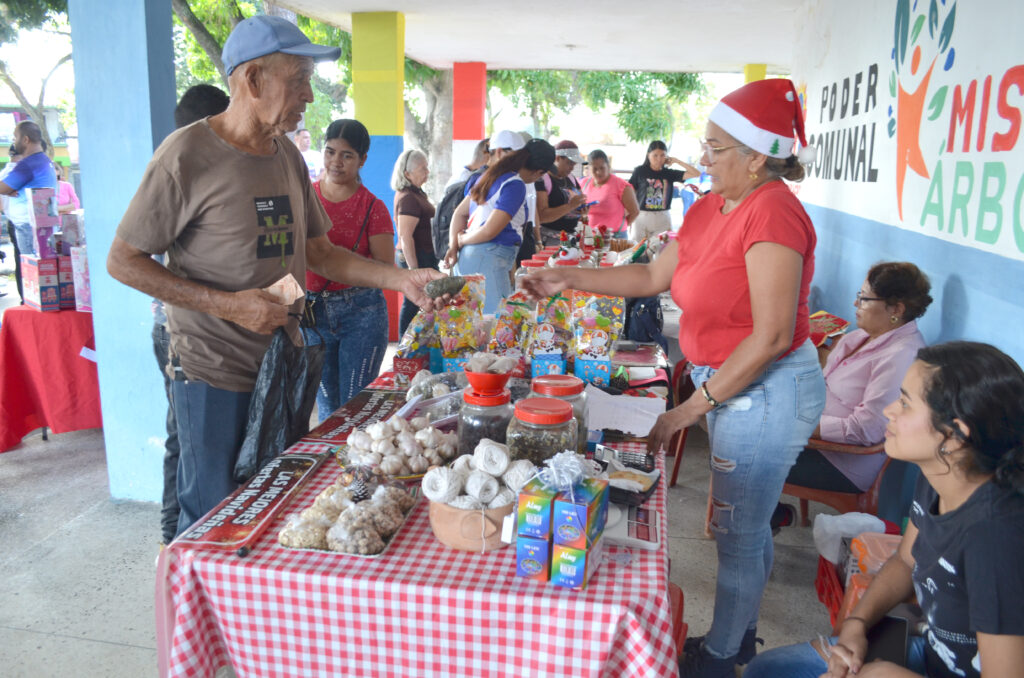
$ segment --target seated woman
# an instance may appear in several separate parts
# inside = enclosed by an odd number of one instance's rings
[[[914,264],[905,262],[884,262],[872,266],[855,300],[857,329],[843,336],[830,352],[823,371],[827,387],[825,409],[813,437],[829,441],[862,446],[875,445],[883,440],[886,423],[883,409],[898,396],[900,381],[917,353],[925,344],[916,322],[931,302],[929,279]],[[810,488],[853,493],[865,492],[874,481],[885,460],[884,454],[858,455],[818,451],[807,448],[803,451],[790,471],[786,482]]]
[[[985,343],[953,342],[921,349],[902,382],[899,399],[888,406],[885,450],[891,457],[916,464],[921,469],[908,526],[897,553],[885,563],[827,648],[820,641],[775,649],[754,658],[743,678],[819,678],[929,676],[995,677],[1020,676],[1024,662],[1024,607],[1020,603],[1024,582],[1024,373],[1010,357]],[[867,633],[887,612],[914,592],[928,622],[923,637],[910,637],[905,667],[881,661],[866,663]]]

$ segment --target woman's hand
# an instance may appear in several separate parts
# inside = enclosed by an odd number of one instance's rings
[[[531,299],[537,300],[549,297],[569,287],[569,271],[544,268],[532,271],[521,279],[519,283],[520,289],[526,293]]]
[[[569,207],[569,211],[573,211],[583,205],[586,201],[586,195],[579,193],[574,193],[569,199],[568,203]]]
[[[447,250],[443,258],[443,263],[448,270],[452,269],[458,260],[459,249],[458,245],[453,245]]]
[[[660,415],[647,437],[647,448],[649,452],[656,453],[662,447],[668,448],[674,434],[696,423],[710,410],[710,406],[698,392],[676,407]]]
[[[864,665],[864,658],[867,652],[868,644],[866,636],[866,626],[861,620],[855,619],[844,623],[837,639],[837,643],[830,648],[830,653],[827,664],[828,672],[824,675],[830,678],[845,678],[849,675],[863,675],[861,670]]]

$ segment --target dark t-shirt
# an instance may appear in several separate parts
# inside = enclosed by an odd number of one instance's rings
[[[915,562],[912,576],[916,595],[928,622],[925,638],[927,674],[930,678],[959,676],[976,677],[981,675],[976,632],[998,635],[1024,635],[1024,496],[988,482],[978,488],[962,506],[941,516],[938,512],[938,495],[923,475],[918,481],[910,517],[919,532],[911,551]]]
[[[664,168],[656,172],[646,165],[640,165],[635,168],[629,182],[635,190],[640,211],[665,211],[670,209],[673,190],[672,182],[683,182],[685,177],[685,171]]]
[[[396,216],[396,231],[398,231],[398,216],[412,216],[417,218],[418,222],[413,233],[413,239],[417,252],[433,252],[431,229],[431,221],[435,213],[435,208],[421,189],[411,186],[395,194],[394,202],[394,212]]]
[[[571,198],[573,194],[582,193],[582,190],[573,174],[561,179],[549,172],[546,177],[551,183],[549,190],[544,177],[533,184],[537,192],[543,191],[548,193],[548,207],[557,207],[567,204]],[[565,231],[570,234],[575,230],[579,220],[579,215],[571,212],[554,221],[541,224],[542,228],[555,232]]]

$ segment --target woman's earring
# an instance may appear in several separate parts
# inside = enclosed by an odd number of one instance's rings
[[[750,172],[749,177],[752,181],[757,179],[759,177],[758,176],[756,172]]]
[[[896,315],[892,315],[890,319],[892,324],[894,324],[898,321],[898,317]]]

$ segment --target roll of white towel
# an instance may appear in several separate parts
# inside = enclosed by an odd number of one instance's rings
[[[462,475],[446,467],[436,467],[427,472],[422,481],[422,492],[432,501],[448,504],[462,493],[464,479]]]
[[[498,493],[500,486],[498,480],[484,471],[475,470],[469,474],[465,482],[465,493],[479,500],[481,503],[486,504],[493,500]]]

